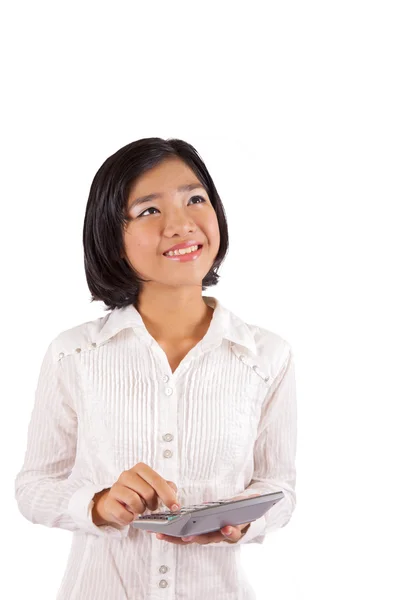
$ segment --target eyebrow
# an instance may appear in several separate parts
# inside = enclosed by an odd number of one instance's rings
[[[136,199],[131,203],[128,210],[130,210],[137,205],[145,203],[153,200],[157,198],[161,198],[164,194],[160,193],[154,193],[147,195],[143,196]],[[201,183],[197,182],[196,183],[186,184],[178,187],[175,191],[181,192],[185,192],[200,188],[206,191],[204,187]]]

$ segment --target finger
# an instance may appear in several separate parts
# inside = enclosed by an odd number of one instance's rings
[[[169,536],[165,534],[161,534],[157,533],[156,538],[161,540],[166,541],[177,544],[183,545],[187,545],[192,543],[205,544],[216,542],[224,541],[224,536],[219,532],[215,532],[211,534],[206,534],[195,536],[188,536],[192,538],[191,539],[172,536]]]
[[[148,508],[151,510],[155,510],[158,508],[157,503],[157,496],[153,488],[137,473],[132,471],[131,473],[125,472],[120,475],[119,479],[114,485],[114,492],[117,499],[130,507],[130,510],[138,514],[142,513]]]
[[[231,501],[241,500],[250,498],[255,497],[257,497],[261,495],[260,493],[256,493],[248,496],[244,495],[239,495],[232,498],[231,497]]]
[[[219,531],[215,532],[216,531],[208,533],[199,535],[184,537],[180,538],[187,543],[207,544],[211,543],[224,541],[224,537]]]
[[[134,469],[137,474],[154,489],[158,497],[160,497],[165,506],[170,507],[175,503],[179,504],[177,501],[176,491],[168,484],[166,480],[148,465],[144,463],[137,463]]]
[[[232,526],[227,526],[225,527],[224,527],[220,530],[225,539],[236,542],[237,541],[242,537],[242,533],[240,529],[236,527]]]
[[[177,492],[177,487],[175,483],[171,481],[167,480],[167,482],[174,491]]]
[[[175,493],[177,499],[178,501],[177,492],[178,488],[174,482],[167,480],[166,480],[168,484]],[[164,506],[164,507],[172,509],[172,506],[169,506],[165,505],[161,498],[158,498],[159,502],[159,504],[158,509],[162,508],[163,504]],[[178,503],[178,508],[180,508],[180,506]]]

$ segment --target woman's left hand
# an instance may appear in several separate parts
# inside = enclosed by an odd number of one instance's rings
[[[216,531],[204,534],[192,536],[187,538],[183,538],[156,533],[156,537],[162,540],[181,545],[187,545],[190,543],[207,544],[224,541],[233,542],[237,542],[243,535],[242,530],[250,524],[246,523],[235,526],[228,526],[224,527],[218,531]],[[228,529],[233,530],[229,536]]]

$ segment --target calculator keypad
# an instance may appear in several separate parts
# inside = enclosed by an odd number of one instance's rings
[[[230,500],[222,500],[220,501],[212,502],[208,502],[201,504],[184,506],[180,509],[176,511],[172,511],[168,510],[164,512],[159,512],[153,513],[146,515],[139,515],[138,520],[170,520],[177,517],[196,510],[201,509],[207,508],[213,506],[218,506],[230,502]]]

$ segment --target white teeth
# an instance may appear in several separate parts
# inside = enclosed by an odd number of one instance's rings
[[[196,245],[188,248],[172,251],[165,253],[167,257],[168,256],[181,255],[189,253],[195,251],[200,247]]]

